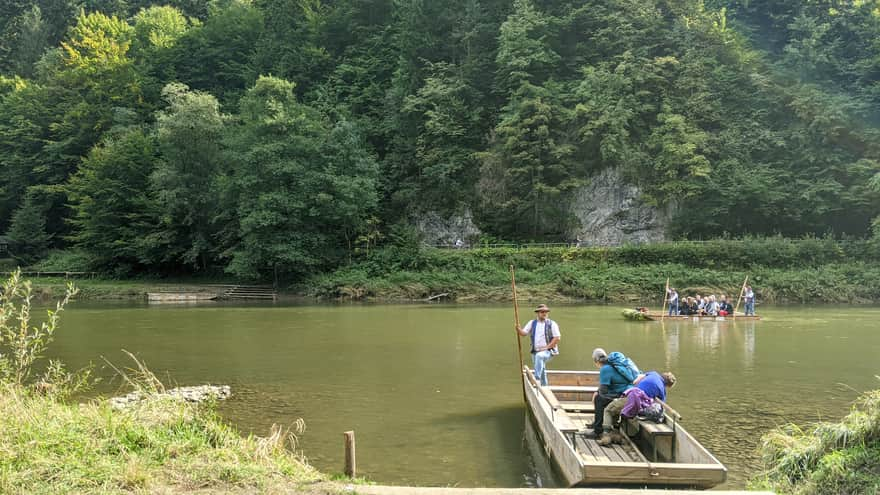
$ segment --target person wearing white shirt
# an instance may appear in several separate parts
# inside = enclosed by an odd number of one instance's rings
[[[545,304],[540,304],[535,311],[537,317],[521,328],[515,329],[522,336],[530,335],[531,343],[531,351],[533,358],[533,367],[535,379],[543,386],[549,385],[546,370],[546,363],[559,353],[558,346],[561,336],[558,324],[548,318],[550,310]]]

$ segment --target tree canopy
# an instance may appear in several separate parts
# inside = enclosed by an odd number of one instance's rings
[[[0,10],[0,228],[22,245],[21,255],[34,258],[54,247],[86,250],[97,267],[122,274],[144,272],[227,272],[243,277],[300,277],[350,261],[362,239],[394,239],[393,231],[423,214],[470,215],[488,236],[514,240],[556,240],[578,228],[571,206],[573,195],[604,169],[614,169],[641,191],[643,201],[676,213],[669,235],[678,238],[766,235],[826,235],[864,237],[880,232],[880,1],[594,0],[585,3],[555,0],[301,0],[179,0],[157,3],[145,0],[10,0]]]

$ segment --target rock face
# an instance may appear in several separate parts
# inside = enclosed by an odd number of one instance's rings
[[[476,242],[482,232],[477,227],[473,221],[470,211],[465,211],[462,215],[449,217],[441,217],[438,213],[431,212],[418,217],[415,223],[416,227],[422,235],[425,243],[434,246],[444,246],[453,247],[459,238],[467,247]]]
[[[211,400],[222,400],[231,396],[231,388],[227,385],[220,386],[206,385],[199,386],[181,387],[172,389],[157,395],[171,397],[188,402],[199,403]],[[122,409],[145,398],[145,394],[135,391],[124,396],[111,398],[110,401],[111,406],[116,409]]]
[[[657,242],[665,240],[671,215],[670,211],[662,211],[641,201],[638,187],[626,183],[619,169],[607,169],[592,178],[591,183],[576,193],[572,205],[572,212],[580,221],[581,227],[572,233],[572,238],[579,238],[583,246],[613,246],[628,242],[635,243]]]

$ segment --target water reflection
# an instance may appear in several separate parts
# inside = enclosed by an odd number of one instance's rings
[[[693,344],[689,352],[696,352],[713,358],[717,358],[730,347],[734,346],[743,350],[743,368],[748,369],[753,368],[756,349],[755,321],[715,320],[707,320],[686,320],[650,322],[644,323],[647,325],[658,324],[663,338],[665,354],[665,369],[674,369],[679,365],[682,342]]]
[[[523,487],[536,488],[552,488],[565,487],[566,485],[560,482],[561,477],[557,474],[543,445],[532,417],[529,413],[525,413],[522,440],[522,450],[528,453],[528,467],[523,476]]]

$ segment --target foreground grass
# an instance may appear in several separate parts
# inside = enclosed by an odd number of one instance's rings
[[[864,394],[850,413],[839,423],[822,422],[805,429],[794,425],[787,425],[762,437],[761,451],[765,468],[763,473],[751,483],[753,489],[772,489],[781,494],[804,495],[837,494],[880,494],[880,389]]]
[[[314,492],[306,486],[325,478],[291,450],[292,436],[277,428],[266,438],[252,436],[244,437],[220,420],[210,407],[198,407],[168,398],[153,398],[126,410],[114,410],[105,402],[70,404],[32,393],[28,388],[5,384],[0,389],[0,493],[177,493],[209,490],[254,492],[263,491],[282,491],[286,493]]]

